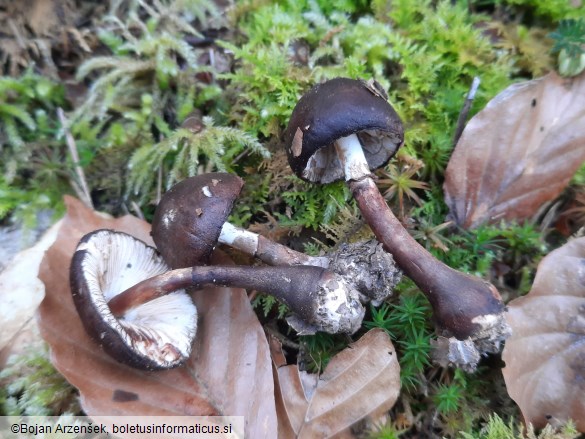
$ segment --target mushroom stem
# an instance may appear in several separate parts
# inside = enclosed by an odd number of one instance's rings
[[[378,303],[390,295],[399,279],[400,273],[391,255],[383,250],[381,244],[374,240],[341,245],[334,251],[322,257],[314,257],[296,251],[258,235],[230,224],[226,220],[243,185],[243,181],[237,176],[224,173],[210,173],[188,178],[172,187],[162,198],[156,210],[153,221],[152,236],[165,262],[172,268],[182,268],[207,264],[213,248],[219,243],[226,244],[235,248],[270,265],[277,266],[302,265],[326,268],[341,275],[347,284],[359,291],[364,302],[371,301]]]
[[[393,256],[406,275],[411,278],[427,297],[431,304],[439,327],[446,332],[446,336],[454,336],[461,341],[493,327],[500,327],[504,308],[499,294],[494,286],[484,280],[457,271],[436,259],[409,234],[389,208],[370,175],[362,170],[367,164],[358,137],[353,134],[335,143],[339,157],[347,171],[346,179],[363,216],[378,239]]]
[[[286,246],[275,242],[265,237],[238,227],[226,222],[222,227],[218,242],[228,245],[273,266],[315,266],[331,270],[341,276],[346,283],[356,288],[363,303],[370,302],[376,306],[393,294],[394,288],[401,278],[401,271],[397,267],[392,255],[383,250],[382,246],[375,240],[363,241],[341,245],[334,251],[324,256],[315,257],[293,250]]]
[[[234,287],[258,290],[271,295],[287,305],[291,310],[303,320],[323,331],[333,333],[352,333],[360,328],[365,311],[359,302],[357,292],[347,287],[339,276],[322,268],[309,266],[258,267],[210,266],[198,266],[172,270],[142,281],[112,298],[108,303],[110,310],[115,316],[119,316],[136,306],[179,289],[192,287],[198,289],[208,286]]]
[[[121,317],[130,310],[138,306],[160,297],[181,289],[184,289],[193,285],[191,268],[184,268],[170,271],[160,274],[142,281],[110,299],[107,304],[112,314],[117,318]]]
[[[230,246],[251,256],[256,257],[267,264],[276,266],[289,265],[307,265],[325,268],[329,267],[329,260],[325,257],[315,257],[293,250],[286,246],[275,242],[263,236],[238,227],[226,221],[222,227],[218,242]]]
[[[342,162],[346,181],[356,180],[360,180],[365,177],[371,176],[371,174],[362,146],[356,134],[351,134],[350,136],[338,138],[335,144],[336,150],[340,161]]]

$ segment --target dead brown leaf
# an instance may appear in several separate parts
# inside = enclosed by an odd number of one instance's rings
[[[532,289],[529,294],[510,302],[507,320],[513,331],[512,337],[507,340],[503,355],[506,366],[503,370],[508,392],[521,409],[526,421],[532,423],[537,427],[543,427],[547,422],[555,426],[569,419],[573,420],[581,432],[585,432],[585,238],[578,238],[552,252],[540,262]]]
[[[218,415],[245,416],[247,438],[276,438],[276,416],[269,350],[262,328],[254,313],[244,290],[224,288],[208,289],[194,293],[194,300],[201,318],[196,345],[192,356],[186,365],[169,371],[147,372],[131,368],[116,362],[108,356],[86,335],[71,298],[68,269],[71,258],[78,241],[84,234],[99,228],[108,228],[129,233],[151,245],[150,225],[131,216],[114,219],[102,218],[72,198],[66,197],[68,212],[55,243],[48,251],[41,265],[40,276],[46,287],[46,295],[40,307],[38,317],[42,335],[51,347],[52,361],[59,371],[80,391],[83,410],[90,415]],[[230,263],[223,256],[217,255],[221,263]]]
[[[300,371],[296,365],[286,365],[278,345],[273,342],[272,347],[277,399],[277,411],[279,415],[279,438],[327,438],[345,436],[350,437],[348,429],[355,423],[368,416],[383,413],[393,406],[398,396],[400,388],[400,370],[395,351],[389,336],[383,330],[375,329],[370,331],[360,339],[332,358],[323,373],[319,376]]]
[[[0,326],[2,330],[0,334],[0,352],[30,323],[44,295],[44,286],[38,278],[29,274],[38,273],[40,264],[46,251],[54,242],[61,224],[59,221],[49,229],[35,245],[16,254],[0,274]]]
[[[521,220],[530,218],[545,204],[558,196],[585,159],[585,74],[572,78],[562,78],[553,72],[539,79],[510,86],[496,97],[468,123],[447,167],[444,186],[446,202],[455,221],[464,228],[474,228],[485,222],[497,222],[501,220]]]
[[[68,17],[68,12],[65,8],[66,2],[59,2],[52,0],[29,0],[22,3],[29,3],[29,9],[25,16],[28,25],[35,35],[39,36],[48,34],[51,30],[51,29],[63,24],[61,21],[64,17]]]
[[[56,78],[79,63],[79,58],[84,58],[88,51],[98,46],[97,32],[93,29],[94,25],[107,10],[107,5],[89,0],[22,0],[0,2],[0,68],[0,72],[16,77],[34,63],[35,71],[40,70],[46,75]]]

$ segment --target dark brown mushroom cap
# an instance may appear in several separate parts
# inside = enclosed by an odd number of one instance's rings
[[[302,179],[314,182],[327,183],[344,178],[344,172],[334,147],[334,142],[338,139],[355,133],[360,140],[371,171],[384,166],[396,152],[404,140],[402,121],[386,99],[386,94],[377,83],[345,78],[335,78],[324,83],[316,85],[301,98],[292,113],[285,135],[286,150],[291,168]]]
[[[201,265],[207,263],[212,252],[217,243],[223,225],[231,212],[233,205],[243,186],[243,180],[235,175],[224,173],[209,173],[186,179],[175,185],[163,195],[159,204],[156,209],[152,224],[152,238],[165,261],[172,269]]]
[[[182,289],[133,308],[117,318],[110,312],[108,301],[128,288],[145,279],[168,271],[168,267],[154,248],[125,233],[102,229],[87,234],[80,240],[70,266],[70,283],[73,300],[86,332],[105,352],[118,361],[136,368],[150,370],[167,369],[178,366],[189,357],[197,326],[197,311],[189,295]]]

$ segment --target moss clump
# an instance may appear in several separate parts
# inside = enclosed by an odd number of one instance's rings
[[[58,416],[65,413],[76,415],[82,414],[78,399],[78,392],[58,373],[49,360],[47,348],[42,344],[40,347],[31,348],[21,354],[10,357],[5,368],[0,373],[0,413],[4,416]]]

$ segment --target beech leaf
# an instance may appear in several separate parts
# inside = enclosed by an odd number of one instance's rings
[[[512,85],[498,95],[481,111],[469,121],[453,153],[446,170],[444,187],[446,203],[456,223],[465,228],[474,228],[486,222],[498,222],[502,220],[522,220],[530,218],[545,204],[558,196],[585,160],[585,74],[572,78],[562,78],[553,72],[540,79]]]
[[[150,225],[131,216],[114,219],[102,218],[71,197],[66,197],[67,213],[55,243],[48,251],[41,265],[40,278],[45,283],[46,293],[38,314],[41,333],[50,346],[53,363],[69,382],[79,389],[83,409],[89,416],[136,415],[146,416],[175,415],[214,415],[245,416],[245,437],[256,438],[275,438],[277,429],[271,363],[268,345],[263,330],[254,313],[244,290],[229,288],[212,288],[194,292],[194,299],[200,318],[196,343],[191,357],[185,365],[168,371],[151,372],[134,369],[117,362],[104,353],[97,344],[86,335],[73,303],[69,286],[69,263],[79,239],[88,232],[101,227],[126,232],[152,245]],[[215,263],[231,264],[225,255],[215,255]]]
[[[278,346],[272,341],[272,347],[277,399],[277,411],[279,415],[279,438],[328,438],[346,433],[352,425],[369,415],[380,414],[390,409],[395,403],[400,391],[400,369],[392,343],[387,333],[380,329],[373,329],[331,359],[323,373],[319,376],[300,371],[296,365],[286,365]]]
[[[503,357],[506,365],[503,372],[508,392],[519,406],[526,420],[539,428],[545,426],[547,422],[555,426],[570,419],[574,421],[579,431],[585,432],[585,237],[571,241],[548,255],[540,262],[532,289],[526,296],[511,301],[508,306],[507,320],[514,334],[506,341]]]
[[[29,274],[38,272],[41,261],[46,251],[55,240],[62,222],[58,222],[49,229],[35,245],[16,254],[0,274],[0,326],[2,330],[0,334],[0,352],[4,349],[22,330],[33,318],[34,314],[44,295],[44,284],[36,277]]]

